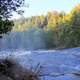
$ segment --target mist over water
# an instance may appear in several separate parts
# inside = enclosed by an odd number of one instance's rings
[[[34,29],[30,29],[30,30],[23,32],[12,32],[8,34],[4,35],[2,39],[0,39],[0,45],[1,43],[0,48],[1,49],[14,49],[12,50],[17,49],[30,50],[43,49],[45,48],[45,43],[44,39],[43,32],[40,31],[42,30],[38,30],[38,31]]]

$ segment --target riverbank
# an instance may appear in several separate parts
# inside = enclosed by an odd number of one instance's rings
[[[25,69],[17,63],[15,61],[17,60],[7,59],[1,59],[0,62],[0,80],[39,80],[38,75],[37,77],[37,73],[36,75],[32,70],[26,69]]]

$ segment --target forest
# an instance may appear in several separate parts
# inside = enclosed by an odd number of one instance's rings
[[[55,11],[49,12],[46,14],[48,15],[34,16],[27,18],[25,18],[23,17],[17,20],[14,20],[14,26],[12,30],[12,32],[16,32],[19,33],[17,32],[21,33],[19,32],[23,33],[24,31],[25,35],[23,39],[25,40],[25,38],[27,35],[27,33],[31,33],[29,34],[33,36],[34,39],[35,35],[36,34],[37,34],[36,36],[39,38],[41,35],[43,42],[44,40],[46,47],[44,48],[48,49],[52,49],[55,48],[55,49],[59,48],[57,49],[61,48],[59,49],[64,48],[79,47],[80,47],[80,4],[78,5],[72,9],[72,11],[70,13],[60,12]]]
[[[3,39],[2,39],[1,43],[3,46],[3,47],[7,48],[20,49],[18,48],[29,49],[27,48],[32,49],[60,49],[76,47],[80,47],[80,4],[78,5],[71,10],[71,12],[67,13],[63,12],[51,11],[53,12],[48,12],[47,15],[34,16],[27,18],[22,17],[19,19],[15,19],[14,21],[14,25],[11,31],[8,35],[4,35]],[[8,45],[9,44],[11,45]]]

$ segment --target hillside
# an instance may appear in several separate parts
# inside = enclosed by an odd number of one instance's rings
[[[65,48],[80,47],[80,5],[77,5],[71,12],[67,14],[64,12],[60,12],[60,13],[55,11],[51,12],[48,12],[46,16],[43,15],[39,16],[35,16],[28,18],[24,18],[24,17],[18,20],[15,20],[14,22],[15,24],[13,28],[11,33],[7,35],[4,35],[2,40],[1,41],[2,48],[21,49],[33,49],[31,50],[36,49],[61,49]],[[16,44],[19,42],[21,44]]]

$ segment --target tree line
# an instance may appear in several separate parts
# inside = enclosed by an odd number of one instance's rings
[[[33,16],[29,18],[22,18],[18,20],[16,20],[14,21],[15,25],[12,30],[13,32],[20,31],[20,32],[27,31],[33,28],[38,30],[39,29],[40,29],[42,34],[42,30],[43,31],[47,48],[66,48],[75,47],[79,47],[80,45],[80,4],[78,5],[74,8],[73,8],[71,12],[67,14],[64,12],[60,12],[60,13],[55,11],[51,12],[48,12],[46,16],[43,15],[39,16]]]
[[[34,42],[34,46],[32,47],[35,47],[37,43],[38,44],[40,47],[38,48],[44,48],[40,45],[39,44],[41,44],[41,42],[42,40],[42,43],[44,42],[45,43],[45,47],[43,47],[47,49],[62,48],[67,48],[76,47],[80,47],[80,4],[78,5],[74,8],[72,9],[70,13],[60,12],[55,11],[51,12],[48,12],[47,15],[36,16],[28,17],[30,18],[25,18],[23,17],[17,20],[14,20],[14,27],[13,27],[11,32],[14,33],[16,33],[17,38],[16,36],[16,39],[14,40],[19,40],[17,39],[18,37],[19,36],[17,36],[20,33],[20,34],[22,33],[23,35],[24,36],[20,38],[20,37],[19,35],[20,40],[22,38],[23,38],[23,41],[21,41],[26,43],[25,46],[25,48],[28,44],[29,45],[28,43],[32,44],[32,46]],[[41,41],[39,41],[38,42],[39,38],[40,36],[40,39]],[[29,40],[27,36],[27,34],[29,37]],[[29,42],[25,42],[28,40]],[[33,37],[30,38],[30,36],[31,36]],[[34,41],[33,43],[31,42]],[[23,34],[24,33],[26,34]]]

